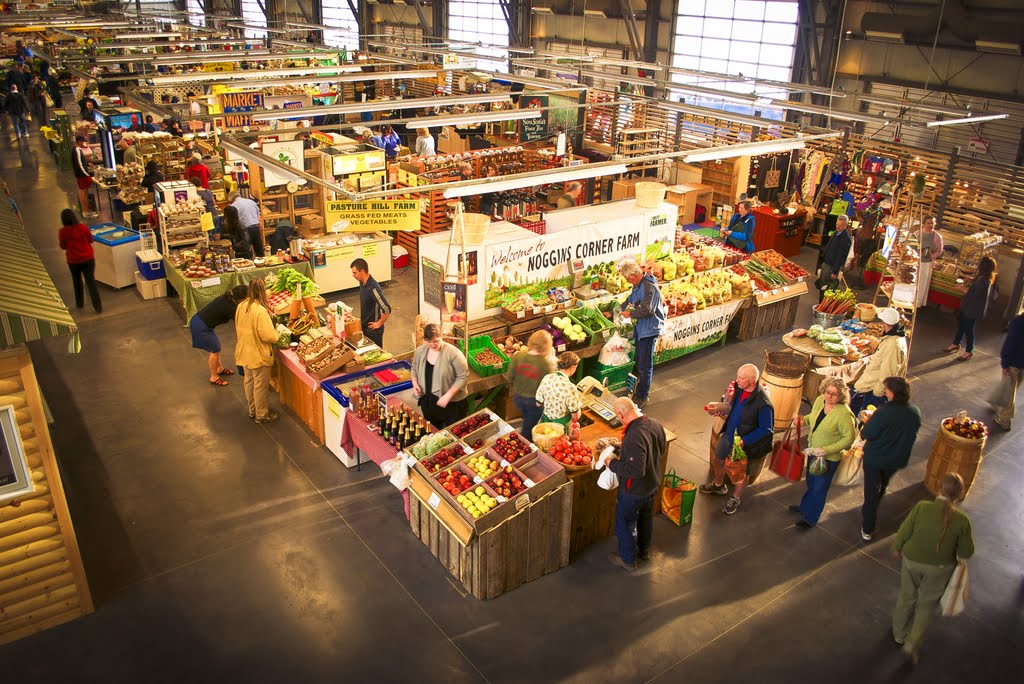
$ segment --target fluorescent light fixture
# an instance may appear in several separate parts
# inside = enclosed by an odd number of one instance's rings
[[[733,113],[728,111],[675,102],[651,100],[651,104],[659,108],[681,114],[719,119],[719,120],[762,128],[778,128],[785,122],[758,117]],[[599,106],[605,106],[604,102]]]
[[[827,107],[783,100],[774,100],[773,105],[779,108],[814,114],[819,114],[841,120],[882,125],[887,125],[892,122],[892,118],[873,115],[855,113],[837,109],[831,109]]]
[[[904,33],[900,33],[881,31],[867,30],[865,33],[865,37],[869,40],[884,42],[899,43],[905,43]]]
[[[153,85],[161,85],[181,83],[240,80],[249,81],[256,81],[261,78],[322,75],[328,81],[332,76],[336,79],[343,78],[337,74],[352,71],[352,67],[327,66],[329,67],[304,67],[268,70],[243,70],[222,72],[196,73],[148,77],[147,82]]]
[[[1021,42],[1014,43],[980,40],[975,40],[975,46],[978,51],[992,53],[1022,56]]]
[[[926,123],[927,127],[934,127],[950,125],[979,123],[983,122],[1008,118],[1009,114],[993,114],[995,115],[978,116],[955,119],[940,120]]]
[[[601,18],[607,18],[605,12],[601,10],[589,9],[584,9],[583,14],[586,16]]]
[[[362,112],[385,111],[396,109],[416,109],[426,107],[437,107],[510,101],[511,95],[507,93],[481,95],[445,97],[374,101],[369,102],[266,111],[252,114],[250,118],[254,121],[276,120],[333,114],[357,114]],[[371,126],[388,122],[371,122]]]
[[[805,147],[805,139],[795,138],[723,146],[712,148],[705,151],[700,151],[685,155],[682,160],[686,163],[693,163],[707,161],[712,161],[748,155],[752,156],[801,149]]]
[[[131,33],[116,34],[114,37],[115,40],[123,40],[146,39],[148,40],[166,38],[170,39],[181,38],[182,34],[178,32],[159,33],[139,32]],[[98,47],[102,47],[101,43]]]
[[[537,14],[554,15],[554,10],[549,7],[532,7],[532,13]]]
[[[495,179],[491,182],[483,181],[463,186],[452,187],[444,190],[443,195],[447,198],[457,198],[485,193],[498,192],[553,183],[587,179],[626,173],[628,169],[625,164],[614,164],[606,166],[589,164],[570,168],[563,171],[555,171],[515,175],[501,179]]]
[[[903,109],[915,110],[946,114],[959,117],[968,116],[972,113],[968,110],[940,105],[930,104],[926,101],[921,102],[869,95],[857,95],[859,101],[888,106]]]
[[[468,125],[506,121],[534,119],[542,117],[542,111],[535,109],[523,109],[521,110],[513,110],[462,114],[449,116],[443,115],[415,119],[405,124],[408,129],[425,128],[437,126],[451,126]]]

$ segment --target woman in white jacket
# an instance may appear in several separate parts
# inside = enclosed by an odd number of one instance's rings
[[[878,319],[885,327],[885,331],[879,344],[863,373],[854,384],[850,405],[851,410],[857,415],[869,405],[880,406],[887,402],[884,385],[885,378],[894,376],[905,377],[907,369],[907,357],[908,351],[905,328],[900,321],[900,313],[894,308],[881,308],[877,314]]]

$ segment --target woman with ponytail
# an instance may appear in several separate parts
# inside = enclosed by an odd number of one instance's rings
[[[920,643],[932,616],[938,609],[940,600],[959,561],[965,561],[974,554],[974,545],[970,519],[955,506],[963,498],[964,482],[957,473],[948,473],[941,479],[940,494],[935,500],[918,502],[900,526],[892,547],[894,555],[902,555],[901,583],[899,596],[894,610],[891,637],[912,663],[917,662]]]

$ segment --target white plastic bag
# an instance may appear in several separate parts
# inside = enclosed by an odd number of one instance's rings
[[[606,467],[599,477],[598,484],[602,489],[608,490],[612,490],[617,488],[619,484],[618,476],[614,472],[607,468]]]
[[[598,362],[606,366],[621,366],[629,363],[629,354],[632,348],[631,342],[615,333],[607,340],[599,355]]]
[[[966,561],[960,560],[950,579],[946,589],[940,600],[940,611],[943,616],[954,616],[964,612],[968,593],[968,573]]]
[[[608,445],[600,454],[597,460],[594,464],[594,470],[600,470],[606,467],[611,458],[616,448],[612,445]]]
[[[384,462],[380,466],[382,470],[386,475],[390,475],[389,482],[400,491],[408,489],[411,484],[411,479],[409,475],[409,467],[404,456],[399,456]]]

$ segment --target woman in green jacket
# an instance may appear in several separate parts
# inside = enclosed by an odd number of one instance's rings
[[[935,500],[918,502],[901,525],[892,546],[893,555],[902,555],[900,594],[895,606],[892,622],[892,639],[913,663],[917,662],[920,643],[932,616],[938,609],[940,601],[958,562],[968,560],[974,553],[974,543],[970,519],[955,507],[963,497],[964,483],[957,473],[946,473],[939,484],[941,493]]]
[[[823,380],[820,387],[820,394],[815,401],[807,420],[810,429],[808,435],[808,448],[804,450],[809,460],[806,478],[807,489],[799,505],[789,507],[803,517],[796,525],[802,528],[811,528],[818,523],[834,476],[841,459],[841,452],[851,446],[856,436],[856,419],[849,406],[850,395],[848,387],[842,379],[829,377]],[[827,469],[824,474],[816,475],[810,473],[810,461],[820,455],[826,459]]]

